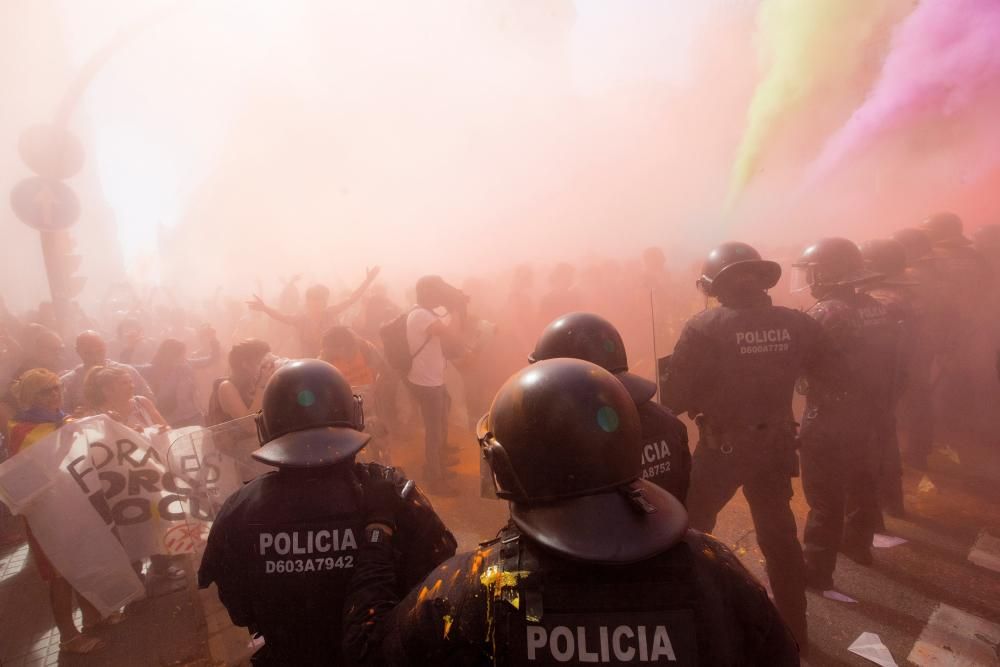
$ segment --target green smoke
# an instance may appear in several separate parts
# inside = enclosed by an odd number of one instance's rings
[[[746,131],[742,139],[732,171],[728,205],[732,205],[751,179],[766,144],[784,121],[814,95],[820,87],[854,73],[864,58],[866,49],[876,28],[887,18],[890,3],[870,0],[763,0],[758,11],[758,32],[759,56],[765,68],[764,76],[758,85],[749,108]]]

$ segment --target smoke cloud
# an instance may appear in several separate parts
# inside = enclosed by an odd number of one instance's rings
[[[733,169],[729,197],[730,205],[749,182],[767,143],[780,128],[781,122],[813,101],[825,86],[836,85],[846,78],[855,76],[877,31],[892,15],[892,3],[843,0],[764,0],[760,5],[758,17],[758,54],[767,72],[756,89],[748,111],[746,131],[740,144]]]
[[[996,95],[1000,87],[1000,51],[997,47],[997,37],[1000,33],[1000,4],[992,0],[924,0],[898,29],[893,37],[891,49],[876,83],[866,101],[828,142],[811,170],[811,182],[817,182],[863,151],[884,133],[916,124],[935,117],[942,120],[956,119],[976,103]]]

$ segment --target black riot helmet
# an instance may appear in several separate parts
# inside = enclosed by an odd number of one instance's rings
[[[902,244],[906,252],[908,265],[913,266],[920,261],[930,259],[933,255],[933,246],[930,238],[925,230],[914,228],[904,228],[893,234],[891,238]]]
[[[648,402],[656,393],[656,383],[629,372],[625,347],[619,331],[607,320],[593,313],[573,312],[562,316],[550,323],[542,333],[528,359],[530,363],[557,358],[574,358],[591,362],[612,373],[625,387],[637,405]]]
[[[950,212],[943,212],[932,215],[923,222],[921,227],[927,234],[933,245],[970,245],[971,241],[964,236],[962,219],[957,215]]]
[[[987,224],[977,229],[972,235],[972,239],[975,249],[984,255],[993,257],[1000,256],[1000,224]]]
[[[848,239],[832,237],[823,239],[807,247],[792,267],[799,270],[801,280],[797,281],[796,289],[811,288],[814,293],[829,288],[855,286],[873,281],[884,276],[866,268],[864,259],[858,246]]]
[[[727,242],[712,250],[704,263],[701,276],[696,282],[697,287],[707,296],[716,297],[721,293],[735,289],[746,288],[758,290],[768,290],[776,285],[781,276],[781,268],[778,263],[762,259],[758,251],[748,244],[737,242]]]
[[[861,251],[866,266],[869,270],[887,277],[896,276],[904,272],[908,265],[906,249],[900,242],[893,239],[875,239],[862,244]]]
[[[630,563],[648,558],[674,545],[686,531],[687,515],[679,501],[661,488],[641,479],[641,433],[637,409],[623,385],[610,373],[591,362],[562,358],[540,361],[516,373],[500,388],[487,415],[478,423],[477,434],[485,458],[492,469],[498,496],[511,502],[511,518],[522,532],[548,549],[572,558],[601,563]]]
[[[310,359],[290,362],[273,373],[264,390],[262,409],[256,416],[259,439],[262,446],[252,455],[257,461],[282,468],[302,468],[332,465],[353,457],[370,439],[370,435],[362,432],[364,425],[363,410],[360,397],[354,396],[350,385],[337,369],[323,361]]]

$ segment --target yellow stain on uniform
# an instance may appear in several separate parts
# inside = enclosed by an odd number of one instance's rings
[[[443,638],[447,639],[448,636],[453,623],[453,618],[449,613],[443,616],[444,629],[443,632]]]
[[[520,579],[526,578],[530,573],[526,571],[516,571],[510,572],[502,571],[496,566],[489,566],[480,577],[481,584],[486,588],[491,590],[496,598],[500,591],[505,588],[515,587]]]
[[[471,574],[475,575],[480,569],[485,558],[488,557],[492,550],[492,548],[487,548],[476,554],[473,560],[471,568]]]
[[[418,602],[422,602],[429,596],[434,596],[439,593],[442,586],[442,582],[439,578],[429,590],[427,586],[423,586],[418,596]]]

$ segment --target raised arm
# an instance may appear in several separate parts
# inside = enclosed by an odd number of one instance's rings
[[[339,314],[346,310],[356,303],[364,294],[377,277],[381,268],[377,266],[366,270],[366,276],[364,280],[347,299],[342,302],[329,306],[328,310],[334,314]]]
[[[273,319],[280,322],[290,325],[296,325],[299,321],[299,316],[283,313],[267,305],[263,301],[258,295],[254,294],[252,299],[246,302],[249,309],[253,311],[263,312]]]

